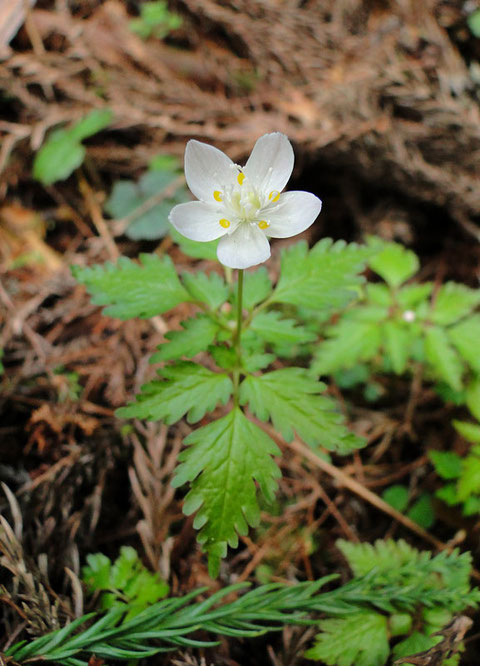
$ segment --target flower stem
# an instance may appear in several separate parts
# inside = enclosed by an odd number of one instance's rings
[[[245,270],[241,269],[238,272],[237,295],[237,307],[236,328],[233,340],[233,346],[236,353],[236,366],[233,373],[234,397],[234,402],[235,406],[238,406],[238,392],[240,376],[241,362],[241,337],[243,317],[243,293],[244,271]]]

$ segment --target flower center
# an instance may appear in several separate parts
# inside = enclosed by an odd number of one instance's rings
[[[214,190],[213,197],[216,202],[223,204],[223,211],[224,215],[219,220],[219,225],[226,229],[230,228],[229,233],[233,232],[238,225],[242,223],[248,223],[257,225],[259,229],[264,230],[270,226],[269,222],[260,214],[265,206],[278,201],[281,193],[275,190],[269,193],[260,194],[246,176],[244,172],[240,171],[237,175],[236,182],[223,189]]]

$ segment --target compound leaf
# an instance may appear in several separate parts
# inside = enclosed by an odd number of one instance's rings
[[[480,315],[476,314],[465,319],[454,326],[447,329],[449,339],[460,354],[471,367],[475,371],[480,374],[480,355],[479,351],[480,337]]]
[[[421,284],[410,284],[405,286],[398,290],[397,294],[397,298],[399,305],[406,309],[414,308],[428,299],[433,289],[433,283],[423,283]]]
[[[276,344],[284,344],[293,345],[309,342],[317,338],[314,333],[303,326],[297,324],[295,320],[282,318],[281,312],[273,311],[268,312],[261,312],[254,317],[250,325],[249,330],[266,342]]]
[[[449,342],[448,337],[444,329],[433,326],[427,329],[425,337],[425,350],[426,358],[430,363],[438,377],[445,381],[452,388],[457,391],[460,391],[462,387],[462,364],[457,354]]]
[[[378,238],[370,238],[369,243],[370,247],[378,251],[369,261],[370,268],[383,278],[391,287],[396,288],[413,276],[419,270],[419,259],[415,253],[399,244],[391,242],[387,243]]]
[[[240,405],[248,403],[251,411],[261,420],[265,421],[270,418],[275,428],[281,432],[286,441],[293,439],[294,431],[308,444],[313,447],[320,445],[344,455],[364,445],[363,441],[348,430],[343,424],[343,419],[340,413],[336,411],[333,401],[319,394],[326,388],[323,384],[310,377],[304,368],[286,368],[265,374],[260,377],[250,376],[243,381],[240,388]]]
[[[471,495],[480,494],[480,457],[476,455],[469,455],[463,460],[462,473],[457,485],[457,496],[460,501],[464,501],[470,497]]]
[[[362,361],[370,360],[377,354],[381,346],[382,340],[381,329],[377,322],[355,320],[347,316],[328,331],[330,337],[320,343],[314,355],[311,367],[312,371],[321,375],[329,374],[343,368],[349,368]]]
[[[86,149],[82,144],[77,142],[67,130],[60,129],[52,132],[47,141],[36,155],[33,166],[33,177],[41,182],[45,185],[50,185],[58,181],[64,180],[70,176],[76,168],[82,164],[86,153]]]
[[[102,130],[111,122],[113,115],[111,111],[107,109],[94,110],[70,128],[56,130],[51,133],[35,157],[33,167],[33,177],[46,185],[50,185],[57,181],[67,179],[74,170],[80,166],[85,158],[86,150],[81,143],[82,140]]]
[[[472,423],[453,420],[453,424],[457,431],[466,439],[470,442],[476,444],[480,444],[480,425]]]
[[[94,109],[84,117],[77,122],[68,130],[67,130],[76,141],[81,141],[99,132],[107,127],[113,121],[113,112],[109,109]]]
[[[283,251],[281,263],[281,275],[272,297],[272,302],[285,303],[303,307],[321,309],[343,307],[355,297],[357,286],[363,282],[363,278],[359,275],[372,251],[368,248],[339,241],[333,244],[331,239],[323,239],[309,251],[306,243],[300,242]]]
[[[457,454],[451,451],[445,451],[432,450],[428,453],[438,475],[444,479],[449,480],[458,478],[461,476],[462,468],[462,458]]]
[[[390,653],[387,629],[387,617],[372,610],[363,610],[341,618],[331,618],[320,621],[319,626],[322,633],[317,634],[315,645],[307,651],[305,656],[310,659],[320,660],[329,666],[383,666],[386,662]]]
[[[265,267],[262,267],[257,270],[252,272],[246,272],[244,275],[243,298],[243,304],[246,309],[250,310],[255,306],[264,300],[270,295],[272,288],[272,284]]]
[[[408,328],[400,322],[390,320],[383,323],[383,329],[385,350],[391,362],[393,370],[397,374],[401,374],[406,370],[411,344],[411,334]]]
[[[410,562],[415,563],[418,559],[420,554],[419,551],[411,547],[405,540],[376,540],[374,544],[366,543],[352,543],[341,539],[336,541],[336,545],[347,560],[350,567],[356,577],[364,576],[373,569],[379,574],[400,568]]]
[[[257,526],[260,516],[255,480],[268,502],[273,500],[276,487],[276,480],[281,474],[272,457],[281,453],[274,442],[257,426],[247,419],[239,408],[235,408],[226,416],[190,434],[184,442],[189,447],[180,454],[180,462],[173,483],[176,488],[187,482],[193,484],[184,502],[184,513],[189,515],[197,511],[194,526],[200,530],[198,539],[209,555],[209,569],[212,576],[217,575],[220,558],[225,556],[228,545],[235,548],[238,544],[238,534],[245,535],[249,525]]]
[[[200,315],[182,322],[183,330],[177,331],[170,331],[164,336],[171,342],[160,345],[157,352],[151,357],[150,362],[153,363],[170,360],[178,359],[184,356],[191,358],[200,352],[205,351],[210,344],[212,344],[219,329],[218,325],[206,315]]]
[[[178,179],[178,174],[171,170],[155,170],[144,173],[137,183],[132,181],[116,181],[109,198],[105,203],[105,210],[114,218],[123,218],[129,216],[132,220],[125,231],[125,235],[134,240],[152,240],[164,237],[170,230],[168,216],[173,206],[188,200],[187,190],[181,182],[175,188],[174,184]],[[163,193],[168,194],[154,205],[149,205],[153,197],[159,196]]]
[[[477,420],[480,421],[480,377],[470,383],[467,389],[466,394],[466,404],[470,411]]]
[[[448,282],[437,291],[435,302],[431,318],[434,323],[441,326],[445,326],[456,322],[470,313],[472,309],[480,303],[480,290],[471,289],[464,285],[452,282]]]
[[[168,256],[141,254],[139,263],[122,256],[116,264],[108,262],[102,265],[83,267],[73,266],[72,271],[75,278],[87,287],[92,296],[92,303],[99,305],[107,305],[104,314],[121,319],[128,319],[136,317],[148,318],[162,313],[191,298],[179,281],[173,264]]]
[[[170,236],[175,243],[179,245],[181,251],[187,256],[198,259],[217,260],[217,248],[219,240],[215,240],[207,242],[192,241],[181,234],[170,224]]]
[[[227,300],[228,294],[228,288],[221,276],[214,272],[207,274],[203,272],[197,272],[195,273],[183,273],[182,278],[183,284],[193,299],[207,304],[214,311]]]
[[[136,418],[152,420],[162,420],[169,424],[175,423],[187,413],[187,420],[192,423],[201,419],[207,411],[212,411],[218,403],[226,404],[231,395],[232,387],[231,379],[225,374],[212,372],[204,367],[188,361],[184,361],[172,366],[164,367],[159,373],[163,379],[150,382],[142,387],[141,393],[137,396],[136,401],[120,409],[115,413],[121,418]]]

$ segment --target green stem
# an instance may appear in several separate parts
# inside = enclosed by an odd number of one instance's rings
[[[237,294],[237,307],[236,328],[233,340],[233,346],[236,353],[236,366],[233,373],[234,397],[234,402],[235,406],[238,406],[238,391],[240,379],[241,361],[241,337],[243,317],[243,292],[244,270],[240,269],[238,273]]]

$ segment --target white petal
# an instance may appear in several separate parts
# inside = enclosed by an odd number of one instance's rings
[[[267,260],[270,256],[270,248],[269,243],[264,233],[255,226],[248,223],[243,223],[232,233],[223,237],[220,241],[217,250],[217,255],[220,262],[224,265],[233,268],[242,269],[259,264]]]
[[[272,192],[279,192],[283,190],[291,175],[294,163],[294,154],[293,149],[286,135],[276,132],[262,136],[258,139],[244,168],[245,173],[255,187],[268,195]]]
[[[193,194],[199,199],[206,202],[214,202],[214,191],[220,191],[224,187],[233,183],[238,173],[237,169],[231,159],[221,151],[210,145],[191,139],[187,144],[185,152],[184,168],[187,185]]]
[[[218,238],[227,233],[228,229],[224,228],[218,223],[223,216],[214,205],[205,203],[200,201],[193,201],[175,206],[170,213],[169,220],[174,227],[183,235],[192,240],[199,241],[210,241]]]
[[[281,194],[278,204],[270,209],[264,209],[263,213],[270,226],[264,231],[268,236],[276,238],[286,238],[301,233],[310,226],[316,219],[321,210],[322,204],[321,200],[311,193],[300,191],[294,191]]]

